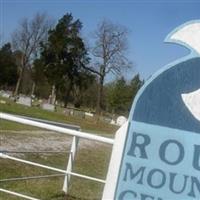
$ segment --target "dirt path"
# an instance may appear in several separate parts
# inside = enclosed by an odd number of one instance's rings
[[[69,150],[71,145],[72,137],[68,136],[62,134],[49,131],[39,130],[35,131],[1,131],[0,134],[0,151],[5,151],[3,150],[10,151],[67,151]],[[100,146],[107,145],[101,143],[87,140],[83,139],[80,139],[79,148],[94,148]]]

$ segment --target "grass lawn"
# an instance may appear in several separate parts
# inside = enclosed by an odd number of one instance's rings
[[[17,181],[2,183],[0,181],[0,188],[8,189],[16,192],[20,192],[24,194],[44,200],[64,200],[64,193],[62,192],[62,188],[64,177],[55,177],[57,178],[41,179],[37,180]],[[107,147],[95,149],[95,154],[93,153],[93,149],[82,149],[78,154],[75,162],[75,166],[74,171],[82,174],[99,178],[105,179],[108,165],[109,161],[111,148]],[[93,182],[83,179],[75,177],[72,177],[71,179],[69,191],[67,200],[84,200],[101,199],[104,184]],[[52,174],[52,171],[46,170],[39,168],[34,167],[12,161],[0,159],[0,179],[12,177],[18,177],[39,175],[43,175]],[[58,155],[51,155],[47,156],[35,155],[31,155],[25,156],[25,160],[26,159],[55,167],[62,169],[66,169],[67,157],[68,156],[65,154]],[[8,194],[0,193],[0,200],[20,200],[20,198],[14,197]]]
[[[15,103],[7,99],[0,98],[0,100],[2,99],[6,101],[8,103],[4,104],[0,104],[0,112],[2,112],[21,115],[32,117],[60,122],[77,125],[79,125],[83,131],[96,133],[97,134],[113,134],[119,128],[117,127],[101,121],[96,122],[95,119],[91,118],[90,119],[88,118],[82,119],[78,117],[72,116],[67,116],[63,114],[61,109],[60,108],[58,112],[53,112],[42,110],[41,108],[35,107],[28,107],[21,105]],[[0,126],[1,130],[19,130],[30,129],[30,127],[14,123],[1,121]]]
[[[84,200],[101,199],[104,184],[93,182],[77,177],[71,177],[71,180],[68,194],[66,199],[62,189],[64,177],[53,177],[55,178],[33,180],[6,182],[0,182],[0,188],[2,188],[21,193],[44,200]],[[101,134],[106,134],[113,137],[113,133],[117,130],[117,127],[101,122],[96,123],[94,119],[81,119],[77,117],[66,116],[61,112],[48,112],[36,107],[31,107],[31,108],[16,104],[12,101],[6,100],[7,104],[0,104],[0,112],[3,112],[33,117],[50,120],[72,124],[79,125],[83,131],[86,131]],[[105,180],[111,153],[111,146],[102,144],[103,145],[84,146],[79,149],[76,158],[73,171],[81,174],[103,179]],[[0,158],[0,180],[8,178],[30,176],[52,174],[52,171],[34,167],[13,161]],[[27,154],[21,155],[24,159],[55,167],[65,170],[68,158],[68,153],[62,153],[57,155],[53,154]],[[36,128],[2,120],[0,122],[0,136],[6,133],[8,138],[12,138],[12,133],[15,138],[17,134],[12,131],[31,130],[36,130]],[[18,200],[22,199],[0,192],[0,200]],[[26,137],[25,133],[23,137]],[[21,137],[19,133],[19,138]]]

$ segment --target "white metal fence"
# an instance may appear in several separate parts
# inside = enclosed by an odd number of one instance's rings
[[[88,133],[57,126],[56,125],[43,122],[44,121],[32,120],[31,118],[27,118],[9,114],[3,113],[0,112],[0,119],[2,119],[20,123],[22,124],[34,126],[36,127],[45,129],[73,136],[73,138],[70,151],[68,160],[67,169],[65,170],[60,169],[45,165],[34,162],[28,161],[23,159],[8,155],[8,152],[0,152],[0,158],[5,159],[7,159],[15,161],[34,166],[50,170],[61,173],[53,176],[59,176],[63,175],[64,179],[63,187],[63,191],[67,194],[69,186],[71,176],[74,176],[92,181],[95,181],[100,183],[105,184],[106,181],[101,179],[77,173],[72,172],[73,166],[73,162],[74,162],[77,150],[79,139],[80,138],[96,141],[112,145],[114,144],[114,139],[104,137]],[[0,188],[0,192],[3,192],[12,195],[20,197],[24,199],[33,200],[39,200],[39,199],[18,193]],[[54,175],[50,175],[48,176],[39,176],[26,178],[26,180],[29,179],[46,178]],[[14,179],[9,179],[9,181],[16,181],[16,179],[12,178]],[[0,180],[0,182],[2,181],[6,181],[6,179],[2,180]],[[23,180],[23,178],[20,179]]]

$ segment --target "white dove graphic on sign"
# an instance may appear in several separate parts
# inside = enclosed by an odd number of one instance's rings
[[[181,95],[186,107],[188,108],[191,113],[196,119],[200,121],[200,89],[199,89],[195,91],[190,93],[184,94]]]
[[[200,54],[200,23],[192,23],[194,24],[189,24],[180,29],[173,34],[171,35],[169,39],[175,42],[181,43],[184,46],[189,47],[195,52],[199,54]],[[200,121],[200,89],[197,90],[189,93],[182,94],[181,96],[183,101],[184,101],[185,105],[196,119]]]

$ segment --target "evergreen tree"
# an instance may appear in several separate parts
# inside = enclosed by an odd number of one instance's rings
[[[140,89],[144,82],[141,80],[139,74],[135,75],[137,76],[134,76],[130,83],[128,85],[127,83],[123,77],[111,83],[106,86],[106,93],[107,99],[106,97],[108,111],[112,112],[114,114],[128,114],[130,110],[132,103],[139,89]]]
[[[116,113],[120,114],[125,112],[127,110],[128,92],[128,85],[127,85],[125,80],[123,76],[121,79],[119,79],[112,84],[110,88],[110,92],[108,89],[108,105],[112,113]]]
[[[7,89],[11,87],[15,86],[15,85],[17,81],[18,76],[17,71],[17,67],[15,63],[15,58],[11,49],[11,47],[10,43],[6,43],[0,50],[0,87],[4,89]]]
[[[138,91],[142,86],[144,83],[144,81],[140,79],[140,75],[138,74],[136,74],[131,81],[130,86],[130,92],[132,100],[133,100],[136,95]]]
[[[85,46],[83,40],[80,35],[80,31],[82,27],[82,23],[78,20],[74,20],[72,14],[66,14],[60,19],[54,29],[49,31],[49,35],[48,40],[46,44],[42,44],[41,55],[42,55],[41,59],[43,60],[45,68],[45,74],[49,82],[52,86],[52,94],[53,104],[56,98],[56,94],[62,94],[61,97],[66,107],[69,100],[70,94],[75,83],[77,83],[77,79],[80,75],[80,73],[85,73],[83,67],[88,64],[89,60]]]

